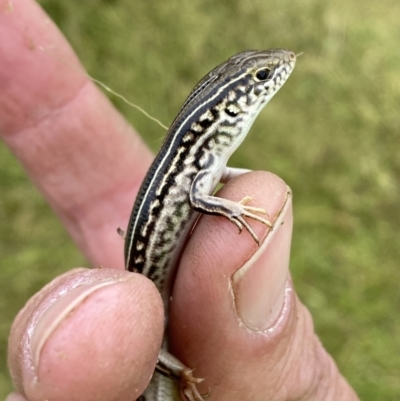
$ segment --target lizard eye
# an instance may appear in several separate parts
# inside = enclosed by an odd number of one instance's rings
[[[265,68],[257,71],[255,77],[260,81],[264,81],[270,79],[272,76],[272,72],[269,68]]]

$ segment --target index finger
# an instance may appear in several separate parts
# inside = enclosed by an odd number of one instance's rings
[[[72,49],[57,28],[39,6],[33,0],[23,0],[12,3],[6,0],[0,0],[0,60],[0,135],[18,158],[28,173],[62,221],[77,244],[93,264],[123,268],[123,243],[116,233],[116,228],[126,223],[135,195],[152,158],[151,153],[140,138],[114,108],[107,99],[81,71],[84,71]]]

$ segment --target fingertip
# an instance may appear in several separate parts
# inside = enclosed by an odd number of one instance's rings
[[[16,393],[15,392],[10,394],[6,397],[5,401],[27,401],[26,398],[21,395],[22,394]]]
[[[173,352],[190,367],[196,368],[199,376],[208,377],[207,385],[212,387],[216,380],[231,388],[244,366],[250,365],[259,366],[261,361],[256,362],[261,352],[272,352],[278,341],[274,340],[288,331],[294,306],[292,288],[288,279],[289,258],[292,229],[292,213],[291,192],[284,181],[271,173],[253,172],[241,176],[227,183],[217,196],[237,201],[249,196],[253,199],[249,205],[266,210],[273,225],[272,231],[266,225],[254,220],[247,220],[260,239],[259,246],[247,231],[238,234],[235,226],[227,218],[203,215],[193,233],[182,257],[174,289],[173,303],[171,307],[171,321],[173,325],[170,329]],[[238,366],[234,364],[224,368],[229,360],[236,361]]]
[[[252,287],[258,281],[264,281],[271,276],[271,270],[282,272],[275,281],[279,281],[280,294],[284,291],[288,268],[292,227],[292,213],[291,192],[284,181],[275,175],[267,172],[251,172],[238,177],[227,184],[216,195],[231,200],[239,201],[247,196],[251,196],[252,200],[248,205],[261,208],[265,210],[274,226],[272,230],[265,225],[255,220],[246,219],[260,239],[260,246],[256,243],[251,235],[245,229],[239,234],[235,225],[224,217],[203,215],[196,226],[182,256],[175,288],[179,285],[187,290],[181,296],[185,299],[175,298],[181,294],[173,292],[177,313],[182,314],[187,307],[186,302],[195,304],[201,301],[198,297],[203,297],[203,305],[207,308],[211,308],[215,305],[222,305],[221,309],[230,310],[232,306],[232,298],[226,297],[226,289],[231,289],[232,284],[243,282],[243,273],[248,270],[249,264],[254,264],[256,259],[260,259],[259,265],[264,266],[266,261],[271,260],[271,269],[264,269],[263,279],[252,279]],[[203,310],[191,307],[191,316],[198,313],[204,319]],[[282,260],[280,269],[275,268],[276,262]],[[271,253],[270,249],[278,249],[278,254]],[[249,304],[253,303],[254,298],[249,297]],[[265,290],[260,289],[259,294],[265,294]],[[277,295],[280,300],[282,306],[283,298]],[[235,323],[238,315],[234,315]]]
[[[79,271],[57,281],[25,315],[32,317],[25,326],[19,339],[10,342],[10,365],[18,390],[32,400],[46,399],[69,400],[111,400],[136,399],[146,386],[154,370],[163,333],[163,309],[161,300],[157,290],[151,282],[141,275],[107,269],[96,270]],[[20,316],[13,325],[24,325],[24,316]],[[36,339],[44,336],[44,341]],[[52,327],[49,333],[48,327]]]
[[[232,293],[237,315],[243,325],[252,331],[260,332],[269,330],[280,316],[285,301],[289,269],[290,251],[293,221],[291,190],[287,189],[287,194],[281,209],[273,222],[273,227],[266,235],[258,248],[241,267],[236,270],[231,277]]]

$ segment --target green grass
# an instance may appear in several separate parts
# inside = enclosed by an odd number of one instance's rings
[[[177,1],[88,0],[77,2],[39,1],[71,42],[90,74],[169,124],[194,84],[214,66],[236,52],[249,48],[285,47],[303,53],[288,83],[257,120],[248,138],[234,156],[231,165],[270,170],[281,176],[294,190],[295,224],[291,268],[298,294],[313,313],[317,333],[363,401],[398,401],[400,393],[400,132],[400,23],[400,1],[342,0],[323,2],[319,0]],[[0,145],[0,337],[0,397],[4,398],[11,386],[5,364],[7,336],[12,319],[29,297],[55,275],[85,262],[13,156]],[[164,131],[118,99],[112,98],[113,102],[144,137],[154,151],[160,146]]]

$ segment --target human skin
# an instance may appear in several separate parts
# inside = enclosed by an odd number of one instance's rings
[[[146,387],[155,366],[164,328],[164,314],[162,302],[155,286],[146,277],[123,271],[123,242],[116,234],[116,227],[125,226],[136,194],[153,157],[141,139],[90,81],[76,69],[81,67],[71,48],[51,21],[33,0],[0,0],[0,135],[19,160],[92,265],[106,267],[93,269],[78,268],[61,275],[31,298],[17,317],[12,327],[9,342],[9,364],[16,390],[6,401],[27,400],[134,400]],[[247,232],[239,234],[233,224],[221,217],[202,216],[183,251],[173,291],[169,322],[171,349],[186,365],[195,367],[194,376],[205,378],[200,391],[210,391],[209,400],[271,400],[275,401],[298,400],[350,401],[358,399],[314,333],[311,315],[297,297],[288,270],[293,218],[290,191],[282,180],[270,173],[253,171],[226,184],[218,195],[235,201],[251,194],[255,206],[265,208],[276,227],[270,232],[258,222],[250,222],[262,240],[259,248]]]

